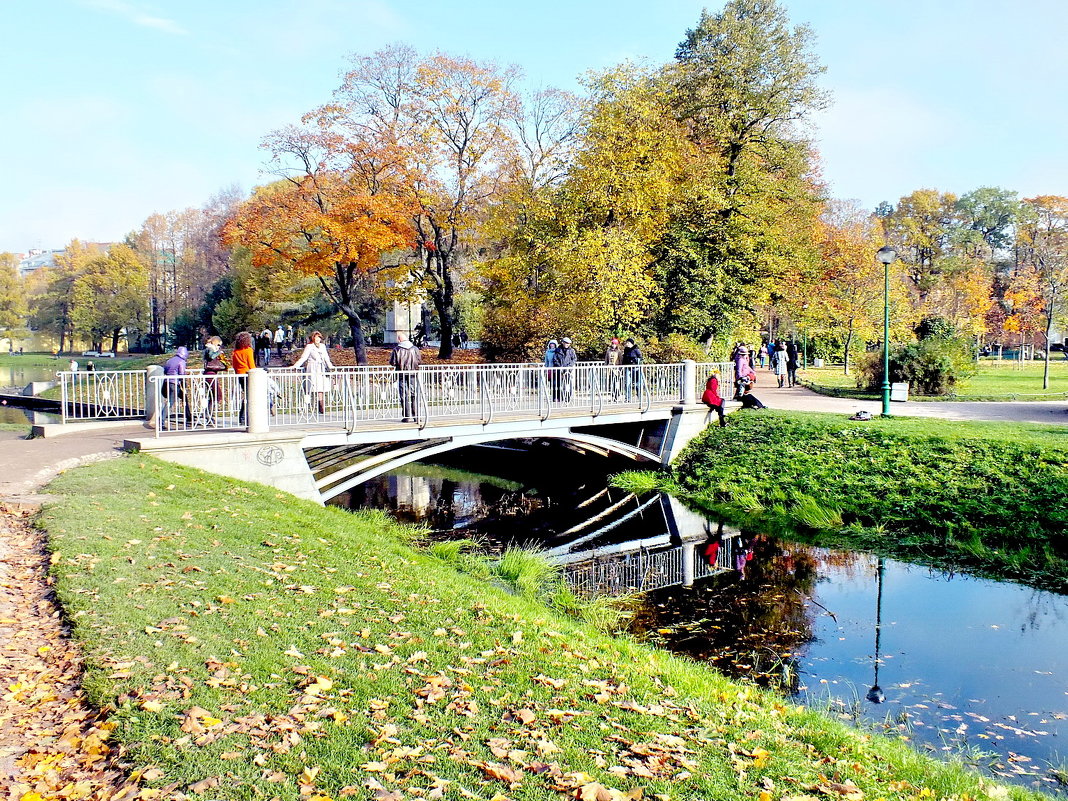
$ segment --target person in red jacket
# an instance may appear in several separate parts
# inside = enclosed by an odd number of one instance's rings
[[[709,416],[713,410],[717,412],[720,426],[725,427],[727,423],[724,412],[723,400],[719,393],[719,378],[720,374],[718,370],[713,370],[706,383],[706,387],[702,395],[702,400],[710,409]]]

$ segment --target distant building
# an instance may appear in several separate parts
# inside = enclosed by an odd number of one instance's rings
[[[54,267],[56,257],[64,253],[65,249],[46,250],[40,249],[32,249],[21,258],[18,267],[20,278],[43,267]],[[114,243],[108,242],[83,242],[83,246],[92,252],[107,253]]]
[[[19,260],[18,268],[19,276],[22,277],[43,267],[49,267],[54,266],[56,255],[63,253],[64,249],[53,250],[32,249]]]

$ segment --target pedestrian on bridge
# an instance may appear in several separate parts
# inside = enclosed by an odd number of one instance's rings
[[[256,367],[255,355],[253,346],[254,340],[251,333],[244,331],[237,335],[231,358],[232,365],[235,373],[239,375],[245,375],[252,369]],[[247,425],[246,413],[247,409],[247,385],[242,381],[241,393],[242,397],[239,415],[240,426]]]
[[[317,397],[317,406],[319,414],[325,414],[325,396],[331,389],[331,382],[328,371],[334,369],[327,349],[323,342],[323,334],[318,331],[313,331],[310,338],[310,342],[306,345],[300,357],[294,364],[294,368],[303,368],[306,374],[306,385],[308,393],[314,393]]]
[[[623,350],[617,337],[611,339],[605,355],[605,364],[609,367],[620,367],[622,364]],[[613,401],[618,401],[622,393],[621,371],[617,370],[609,370],[608,381],[608,388]]]
[[[183,407],[185,427],[189,429],[191,422],[191,412],[187,396],[186,388],[181,379],[187,372],[188,349],[182,345],[175,350],[175,355],[168,359],[164,366],[164,374],[165,378],[164,389],[165,408],[162,427],[169,428],[180,403]]]
[[[709,420],[710,422],[712,410],[717,413],[720,427],[725,427],[727,424],[724,412],[724,402],[719,392],[719,384],[720,370],[713,369],[706,383],[706,387],[702,395],[702,402],[706,404],[709,408]]]
[[[625,370],[624,384],[625,388],[625,401],[630,403],[633,395],[640,399],[641,389],[641,372],[642,354],[638,346],[633,338],[628,338],[624,344],[621,362]]]
[[[547,344],[546,350],[544,354],[543,361],[545,367],[553,367],[553,359],[559,343],[554,339],[550,339]]]
[[[415,422],[418,397],[418,370],[421,364],[421,352],[409,339],[406,334],[400,333],[398,337],[398,341],[390,356],[390,365],[396,370],[399,395],[402,413],[402,422]]]
[[[554,384],[554,400],[563,403],[570,403],[573,393],[573,369],[578,360],[576,351],[573,347],[571,338],[564,336],[553,356],[553,366],[557,369]]]

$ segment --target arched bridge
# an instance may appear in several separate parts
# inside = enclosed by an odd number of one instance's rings
[[[155,367],[145,379],[144,414],[155,422],[155,436],[128,441],[128,447],[222,474],[258,481],[322,502],[367,479],[409,463],[462,447],[504,440],[558,440],[569,447],[601,455],[617,454],[642,462],[666,464],[706,425],[707,408],[697,403],[700,387],[713,367],[722,370],[722,394],[728,395],[732,385],[733,365],[685,363],[624,366],[581,364],[571,368],[550,368],[529,364],[432,366],[405,373],[382,367],[340,368],[318,376],[292,370],[254,370],[243,376],[195,374],[163,377]],[[64,406],[73,416],[103,407],[93,397],[93,386],[106,387],[111,405],[126,408],[134,404],[115,404],[116,383],[100,373],[64,375]]]

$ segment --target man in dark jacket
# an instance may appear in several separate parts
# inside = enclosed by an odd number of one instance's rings
[[[404,334],[400,334],[398,341],[391,354],[390,365],[394,367],[397,372],[398,387],[402,412],[402,422],[414,422],[416,418],[416,411],[418,391],[418,377],[417,372],[421,364],[421,352]]]
[[[553,382],[554,400],[563,403],[568,403],[572,400],[573,388],[573,379],[572,370],[577,363],[577,353],[573,347],[571,337],[563,337],[553,356],[553,367],[558,369],[554,371]]]

